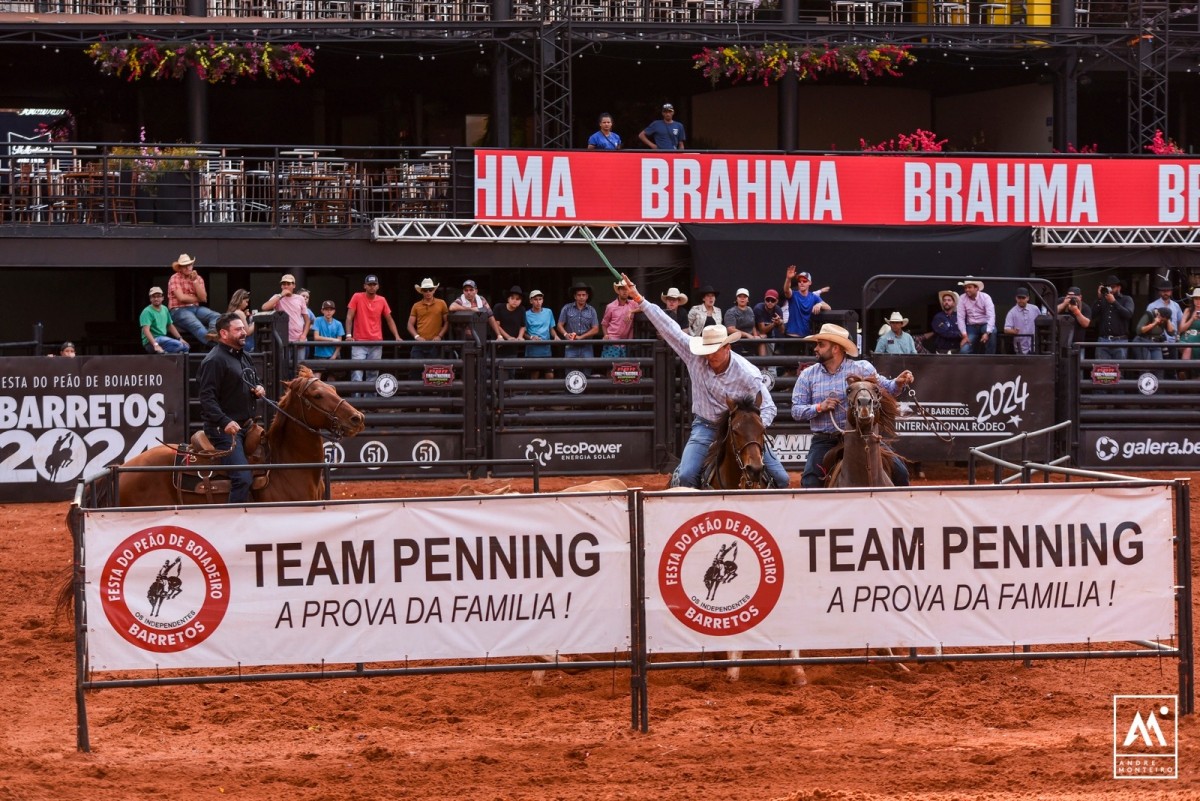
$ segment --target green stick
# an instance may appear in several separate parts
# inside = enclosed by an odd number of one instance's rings
[[[588,242],[619,284],[623,279],[621,273],[615,269],[603,252],[588,228],[582,225],[580,228]]]

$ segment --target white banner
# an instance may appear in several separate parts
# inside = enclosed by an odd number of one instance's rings
[[[264,508],[246,510],[193,508],[177,512],[90,511],[85,520],[89,670],[372,662],[630,651],[630,546],[627,496],[617,495],[511,496]]]
[[[664,493],[644,496],[643,516],[646,541],[647,635],[650,652],[692,652],[703,650],[849,649],[867,647],[993,646],[1165,639],[1174,635],[1172,497],[1170,486],[1121,488],[1047,485],[1014,489],[923,489],[909,493],[761,494],[745,497]]]

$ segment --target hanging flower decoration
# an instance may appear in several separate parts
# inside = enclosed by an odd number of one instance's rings
[[[734,83],[745,81],[761,81],[764,86],[781,79],[790,72],[795,73],[799,80],[816,80],[822,73],[840,73],[859,77],[864,83],[881,76],[903,77],[902,68],[916,62],[908,46],[882,44],[838,47],[803,45],[775,42],[757,46],[732,45],[720,48],[706,48],[694,56],[694,68],[698,69],[716,85],[723,79],[730,79]]]
[[[1172,139],[1165,137],[1161,130],[1156,130],[1153,138],[1150,144],[1145,146],[1146,150],[1156,155],[1180,155],[1184,154],[1184,150]]]
[[[99,67],[102,73],[135,81],[143,78],[180,79],[193,70],[201,79],[211,84],[227,81],[234,83],[241,79],[255,80],[261,77],[278,81],[290,80],[295,83],[313,74],[313,51],[298,44],[278,45],[267,43],[188,42],[184,43],[158,42],[140,36],[137,41],[119,43],[101,42],[91,45],[85,52]]]
[[[859,140],[861,150],[865,152],[942,152],[947,139],[939,139],[933,132],[917,128],[912,134],[901,134],[894,139],[890,139],[873,145],[862,139]]]

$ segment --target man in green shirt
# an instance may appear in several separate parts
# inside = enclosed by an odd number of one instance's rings
[[[168,309],[163,305],[164,294],[162,288],[155,286],[149,290],[150,304],[144,308],[140,315],[141,339],[144,348],[150,353],[189,353],[189,345],[183,341],[178,330],[173,323]]]

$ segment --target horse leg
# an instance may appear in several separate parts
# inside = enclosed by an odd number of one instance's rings
[[[803,665],[798,664],[790,667],[790,683],[795,686],[803,686],[808,683],[805,671]],[[727,680],[734,683],[740,679],[740,667],[735,666],[727,668]],[[732,660],[740,659],[743,655],[743,651],[729,651],[728,658]],[[796,648],[789,651],[789,658],[799,658],[799,652]]]
[[[727,680],[730,682],[735,682],[739,680],[740,676],[740,667],[734,666],[727,668]],[[730,651],[727,655],[729,659],[734,660],[740,659],[743,655],[743,651]]]

